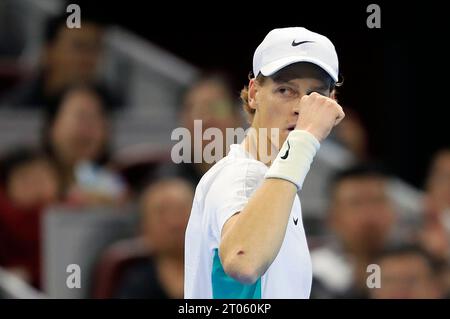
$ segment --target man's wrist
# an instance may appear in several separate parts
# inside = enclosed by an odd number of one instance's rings
[[[267,172],[264,178],[280,178],[291,182],[296,185],[297,189],[301,189],[305,178],[310,168],[313,159],[320,146],[319,141],[309,132],[305,130],[293,130],[288,136],[276,158]]]

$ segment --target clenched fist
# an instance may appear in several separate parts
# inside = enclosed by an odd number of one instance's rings
[[[335,100],[321,95],[315,92],[314,92],[309,95],[305,95],[301,98],[299,108],[299,115],[295,129],[307,131],[316,137],[319,142],[322,142],[329,134],[334,126],[341,122],[345,115],[342,108]]]

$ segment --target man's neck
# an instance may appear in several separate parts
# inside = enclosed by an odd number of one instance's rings
[[[242,143],[246,152],[252,157],[259,161],[263,162],[265,165],[270,166],[275,159],[278,153],[279,149],[274,146],[269,136],[268,137],[269,129],[261,130],[257,128],[251,128],[248,132]]]

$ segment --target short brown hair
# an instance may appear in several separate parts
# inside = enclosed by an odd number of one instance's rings
[[[246,84],[242,90],[241,89],[240,97],[242,101],[244,110],[247,115],[247,119],[250,124],[252,123],[255,112],[255,109],[252,109],[249,104],[248,99],[248,87]],[[258,84],[263,85],[267,77],[259,73],[255,80]],[[249,76],[249,80],[253,79],[252,78],[252,74],[250,71]]]

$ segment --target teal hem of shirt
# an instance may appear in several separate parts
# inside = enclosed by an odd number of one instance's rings
[[[222,266],[218,252],[218,249],[214,249],[214,253],[211,277],[212,285],[213,299],[261,299],[261,278],[258,279],[254,284],[248,285],[239,282],[226,274]]]

